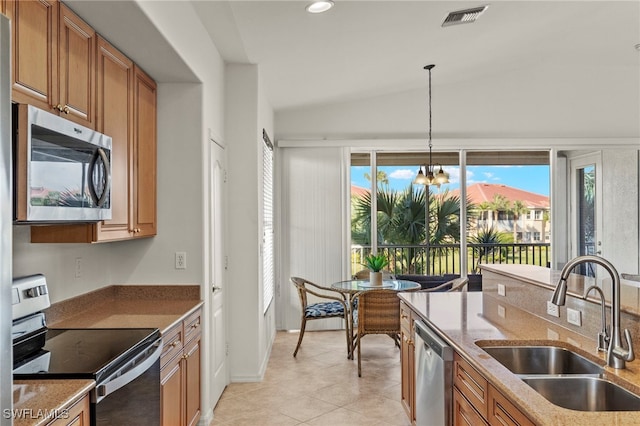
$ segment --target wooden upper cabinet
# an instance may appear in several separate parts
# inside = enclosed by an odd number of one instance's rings
[[[157,97],[157,91],[155,82],[139,68],[134,66],[134,163],[133,167],[134,213],[133,223],[135,236],[139,237],[156,235],[157,231],[156,222],[156,204],[157,190],[156,186],[157,156],[157,137],[156,133],[157,125],[156,121],[157,111],[156,103]]]
[[[90,128],[95,128],[95,69],[96,35],[95,31],[63,4],[60,4],[59,18],[59,50],[58,54],[59,60],[59,94],[57,108],[62,110],[60,114],[73,121]]]
[[[12,22],[12,55],[13,61],[12,68],[12,101],[20,103],[28,103],[45,110],[52,111],[53,106],[57,105],[58,91],[58,52],[58,15],[59,3],[55,1],[40,0],[32,1],[7,0],[7,14]]]
[[[128,238],[132,236],[133,204],[132,177],[130,172],[133,161],[133,92],[132,88],[134,71],[133,62],[112,46],[105,40],[99,37],[97,45],[97,80],[96,129],[100,132],[112,137],[111,165],[112,169],[111,190],[111,197],[112,219],[95,224],[95,241],[103,241]]]
[[[96,35],[95,31],[63,4],[57,1],[39,0],[20,1],[7,0],[7,15],[12,19],[13,53],[13,80],[12,101],[19,103],[26,103],[65,117],[86,127],[95,128],[95,65]]]

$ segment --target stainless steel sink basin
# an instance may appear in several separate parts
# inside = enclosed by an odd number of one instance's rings
[[[526,377],[521,379],[553,404],[569,409],[581,411],[640,411],[640,397],[613,383],[602,378],[581,376],[575,377],[545,376],[547,377]]]
[[[564,348],[551,346],[494,346],[481,348],[514,373],[520,375],[536,375],[540,374],[549,375],[582,374],[599,375],[603,373],[603,367],[571,351]]]

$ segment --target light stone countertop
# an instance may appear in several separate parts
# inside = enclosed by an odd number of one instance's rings
[[[498,311],[499,300],[483,292],[441,293],[417,292],[400,294],[400,298],[404,301],[441,335],[452,347],[470,363],[497,389],[507,397],[536,424],[550,426],[584,424],[640,425],[640,412],[583,412],[565,409],[552,404],[481,349],[481,345],[551,344],[568,348],[600,364],[605,365],[604,354],[598,353],[593,340],[508,304],[504,304],[503,318],[493,313]],[[636,394],[640,393],[640,361],[627,363],[626,370],[616,370],[605,366],[605,378],[624,386]]]
[[[204,304],[199,298],[199,286],[112,286],[54,304],[45,311],[49,328],[158,328],[162,334]],[[39,413],[61,412],[96,386],[94,380],[53,380],[15,380],[13,386],[14,414],[21,413],[23,418],[19,419],[14,415],[14,426],[34,426],[49,423],[53,418],[46,418]]]
[[[13,408],[12,417],[14,426],[35,426],[44,425],[54,420],[56,415],[64,418],[66,410],[95,387],[95,381],[86,379],[77,380],[15,380],[13,386]],[[2,413],[5,418],[7,413]]]

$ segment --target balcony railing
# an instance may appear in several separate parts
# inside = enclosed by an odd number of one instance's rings
[[[384,253],[390,261],[389,269],[396,274],[416,274],[429,275],[460,274],[460,244],[435,244],[433,245],[378,245],[378,251]],[[549,243],[509,243],[505,244],[467,244],[466,252],[468,269],[466,273],[478,273],[478,263],[523,264],[527,264],[548,267],[551,255]],[[371,253],[371,246],[353,245],[351,249],[351,266],[353,272],[363,269],[362,263],[364,258]]]

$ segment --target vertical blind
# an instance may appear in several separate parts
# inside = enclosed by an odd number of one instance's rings
[[[267,311],[274,297],[274,242],[273,209],[273,146],[266,132],[263,129],[263,189],[263,197],[262,201],[263,207],[263,308],[263,314]]]

